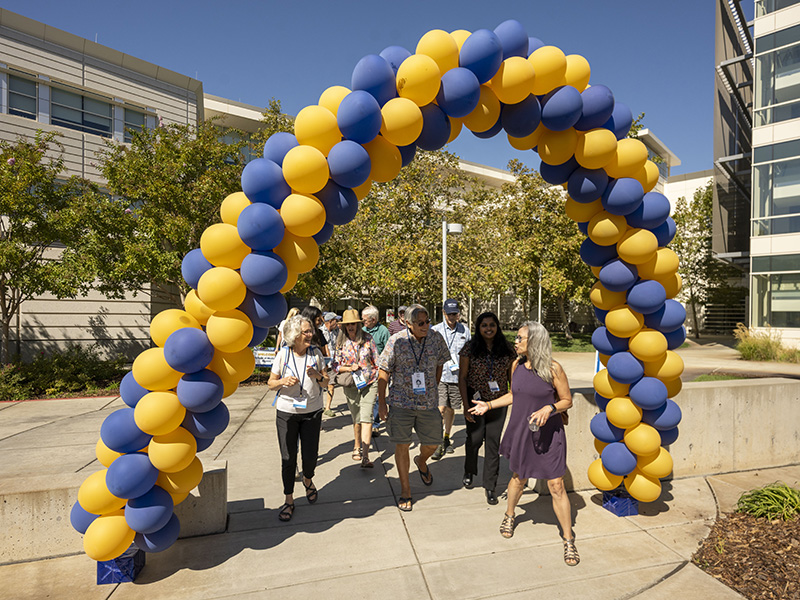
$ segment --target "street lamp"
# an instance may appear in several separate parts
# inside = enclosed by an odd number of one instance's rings
[[[444,214],[442,220],[442,302],[443,303],[448,299],[447,288],[447,233],[463,233],[463,225],[456,223],[447,223]]]

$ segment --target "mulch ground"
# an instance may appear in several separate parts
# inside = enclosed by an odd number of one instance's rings
[[[693,562],[707,573],[715,577],[750,600],[800,599],[800,517],[787,521],[777,520],[773,521],[740,513],[722,515],[693,557]]]

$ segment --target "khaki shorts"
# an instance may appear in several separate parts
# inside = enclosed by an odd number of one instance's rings
[[[459,412],[462,408],[462,400],[458,384],[441,382],[438,387],[438,405],[440,408],[447,407]]]
[[[410,444],[412,440],[412,429],[416,432],[421,445],[439,445],[442,441],[442,417],[439,409],[409,409],[397,407],[390,407],[386,427],[390,442],[396,444]]]
[[[377,392],[377,384],[373,383],[359,390],[356,386],[346,386],[342,387],[346,398],[348,407],[350,411],[354,423],[372,423],[373,417],[373,406],[376,400]]]

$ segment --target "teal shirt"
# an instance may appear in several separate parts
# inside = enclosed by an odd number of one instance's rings
[[[371,335],[376,346],[379,355],[382,353],[389,339],[390,335],[387,327],[380,323],[379,322],[376,326],[370,329],[363,327],[363,330]]]

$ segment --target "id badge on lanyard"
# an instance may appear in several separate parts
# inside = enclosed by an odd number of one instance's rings
[[[358,390],[362,389],[368,385],[364,377],[364,375],[361,369],[359,369],[352,373],[353,379]]]
[[[426,392],[425,376],[424,372],[414,372],[412,375],[412,388],[414,393],[418,395],[424,395]]]
[[[298,398],[293,398],[293,407],[299,409],[307,409],[307,398],[305,390],[301,390],[301,396]]]
[[[449,364],[449,369],[451,373],[457,373],[459,370],[459,363],[457,357],[451,355],[451,360]]]

